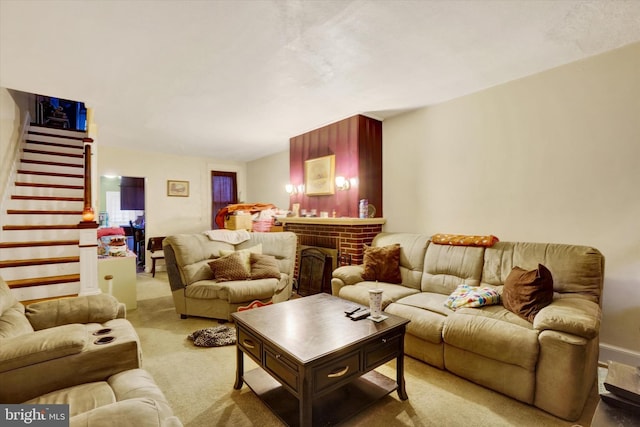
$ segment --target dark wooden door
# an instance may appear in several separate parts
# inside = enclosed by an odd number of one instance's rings
[[[212,183],[212,206],[211,219],[212,229],[218,228],[215,219],[219,210],[230,204],[234,204],[238,203],[237,196],[237,177],[235,172],[212,171],[212,175],[211,179]]]

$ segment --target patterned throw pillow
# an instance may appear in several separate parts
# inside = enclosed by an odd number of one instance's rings
[[[494,305],[500,303],[500,295],[495,289],[488,287],[474,287],[464,284],[460,284],[449,296],[444,305],[455,311],[456,310],[463,307],[479,307],[487,305]]]
[[[243,263],[246,269],[247,274],[250,274],[251,269],[250,260],[250,253],[262,254],[262,244],[259,244],[252,247],[235,251],[233,250],[219,250],[220,256],[224,256],[229,255],[233,253],[238,253],[241,257]]]
[[[502,295],[502,303],[505,308],[532,323],[536,314],[543,308],[551,303],[553,299],[553,279],[550,271],[544,265],[539,264],[537,269],[528,271],[516,266],[512,270],[505,280]]]
[[[213,260],[208,263],[214,275],[215,279],[219,282],[229,281],[246,280],[250,278],[250,274],[244,263],[242,255],[236,252],[232,252],[232,253]]]
[[[364,245],[364,272],[361,274],[363,279],[369,281],[377,281],[396,284],[402,283],[402,279],[400,269],[400,255],[401,247],[399,243],[382,247],[373,247]]]
[[[251,279],[262,279],[271,278],[280,279],[281,275],[277,261],[275,257],[267,255],[251,253],[250,255],[251,271]]]

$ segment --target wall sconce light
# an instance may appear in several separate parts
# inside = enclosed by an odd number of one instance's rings
[[[288,194],[293,195],[298,193],[303,194],[305,189],[304,184],[300,184],[296,186],[290,183],[285,185],[285,190]]]
[[[342,176],[337,176],[335,179],[335,184],[338,190],[342,191],[347,190],[349,189],[351,185],[350,180],[349,180]]]

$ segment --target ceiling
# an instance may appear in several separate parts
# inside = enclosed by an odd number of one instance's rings
[[[85,102],[94,109],[98,144],[246,162],[289,149],[289,138],[358,113],[384,119],[405,111],[441,102],[615,48],[640,41],[640,1],[581,1],[509,0],[505,1],[283,0],[92,1],[0,0],[0,87]]]

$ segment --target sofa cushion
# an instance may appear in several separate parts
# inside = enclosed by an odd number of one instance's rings
[[[485,259],[482,276],[483,285],[502,286],[515,265],[528,270],[536,269],[538,264],[542,264],[549,269],[553,277],[554,283],[554,292],[564,294],[579,294],[599,304],[603,282],[604,270],[604,257],[598,250],[587,246],[560,244],[517,242],[498,242],[493,247],[485,249]]]
[[[459,349],[501,362],[522,367],[529,371],[535,371],[539,351],[538,334],[530,325],[523,321],[513,323],[500,311],[508,311],[499,306],[489,306],[481,308],[463,308],[449,315],[444,322],[443,339],[446,343]]]
[[[87,334],[85,325],[79,324],[71,324],[58,327],[41,330],[8,339],[3,342],[0,351],[0,372],[4,372],[75,354],[80,353],[87,343]]]
[[[367,306],[369,306],[369,290],[376,289],[383,289],[382,304],[383,309],[389,304],[402,298],[419,292],[418,290],[401,285],[378,282],[364,281],[354,285],[342,287],[339,292],[339,297]]]
[[[396,302],[403,305],[410,306],[437,313],[445,316],[450,314],[453,311],[445,305],[445,302],[448,297],[445,295],[437,293],[425,292],[420,292],[398,299]]]
[[[551,303],[553,299],[553,279],[551,274],[547,268],[543,265],[539,264],[537,269],[527,271],[519,267],[515,266],[507,278],[504,285],[502,295],[502,302],[504,307],[532,323],[537,313],[543,308]]]
[[[274,256],[252,253],[250,256],[250,274],[252,280],[272,278],[280,279],[281,275],[277,261]]]
[[[218,282],[235,281],[245,280],[250,278],[250,273],[244,260],[249,260],[249,253],[233,252],[229,254],[213,260],[208,263],[213,273],[214,277]]]
[[[118,300],[114,297],[108,294],[80,296],[72,298],[63,298],[30,304],[26,308],[26,317],[32,325],[35,330],[44,329],[66,324],[77,323],[87,324],[88,323],[102,323],[117,318],[118,314],[119,304]]]
[[[282,282],[286,283],[288,277],[284,275],[281,280],[271,278],[267,279],[232,281],[219,282],[211,280],[198,281],[193,283],[184,290],[185,296],[189,298],[202,299],[221,299],[231,303],[244,303],[258,299],[262,300],[271,298],[280,287]]]
[[[402,285],[408,287],[416,289],[420,289],[424,266],[425,256],[425,252],[429,244],[429,239],[426,235],[410,233],[379,233],[373,240],[371,246],[382,247],[400,243],[401,248],[400,255],[400,268],[402,279]]]
[[[65,404],[69,405],[70,415],[72,417],[81,413],[89,411],[102,406],[116,402],[116,397],[112,389],[106,381],[98,381],[65,388],[45,394],[23,403],[32,404]]]
[[[403,304],[399,302],[395,302],[388,305],[384,312],[408,319],[410,322],[407,326],[407,333],[434,344],[442,344],[442,334],[444,323],[446,316],[437,312],[410,305]],[[421,294],[417,294],[409,297],[418,296],[426,296]],[[428,294],[431,296],[435,296],[439,294]],[[433,305],[438,304],[435,300]],[[401,301],[406,300],[404,297]],[[442,305],[441,301],[438,302]]]
[[[364,270],[362,274],[363,280],[385,282],[395,284],[402,283],[402,277],[400,271],[400,255],[401,247],[399,243],[382,247],[372,247],[364,244]]]
[[[422,277],[421,290],[427,292],[433,292],[448,295],[455,290],[458,285],[465,283],[470,286],[479,286],[484,260],[484,247],[455,246],[431,244],[427,248],[424,265],[424,273]]]

